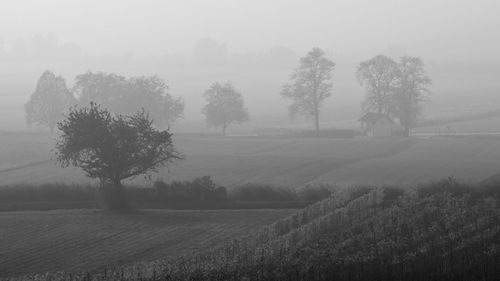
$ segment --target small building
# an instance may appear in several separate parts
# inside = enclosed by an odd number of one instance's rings
[[[388,116],[384,114],[378,113],[368,112],[357,121],[360,121],[363,135],[371,137],[389,137],[393,135],[394,121]]]

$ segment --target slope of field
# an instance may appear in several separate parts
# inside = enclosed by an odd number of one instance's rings
[[[72,271],[79,270],[97,270],[101,268],[141,261],[168,258],[205,250],[236,237],[243,235],[260,226],[269,224],[290,214],[295,210],[249,210],[227,211],[143,211],[131,214],[118,215],[95,211],[75,211],[15,212],[0,213],[0,277],[4,277],[58,270]]]
[[[421,127],[414,130],[416,133],[437,134],[470,134],[483,133],[490,134],[494,133],[499,134],[500,132],[500,117],[492,117],[480,119],[465,121],[457,122],[453,122],[445,124],[430,126]]]
[[[180,258],[142,263],[96,272],[62,272],[30,277],[18,280],[151,280],[263,280],[314,280],[318,281],[337,280],[353,281],[384,280],[442,280],[457,281],[480,280],[497,280],[500,273],[500,215],[498,190],[490,186],[472,186],[460,183],[452,179],[446,179],[406,193],[402,189],[386,188],[355,188],[341,190],[333,196],[309,206],[292,215],[264,227],[259,228],[244,236],[204,252]]]
[[[306,138],[212,137],[185,136],[176,136],[174,142],[176,146],[185,156],[184,160],[160,171],[151,178],[167,180],[191,180],[196,177],[209,175],[219,184],[229,187],[246,183],[264,183],[293,188],[299,187],[309,183],[320,182],[341,185],[364,184],[412,184],[445,178],[449,176],[468,181],[479,181],[497,173],[500,169],[500,138],[475,136],[463,137],[407,138],[377,139],[362,138],[348,139]],[[22,136],[17,136],[22,146],[16,145],[15,138],[10,140],[9,149],[2,148],[4,154],[19,155],[30,152],[19,160],[10,160],[10,163],[18,163],[17,168],[11,166],[0,172],[0,185],[64,182],[88,183],[90,180],[77,168],[60,168],[55,161],[50,160],[51,137],[45,136],[32,139],[32,144]],[[139,177],[133,181],[138,184],[151,184]],[[28,157],[34,164],[27,161]]]
[[[12,133],[0,132],[0,171],[40,162],[41,161],[48,161],[52,155],[51,151],[54,147],[54,138],[56,137],[44,134],[28,133]]]

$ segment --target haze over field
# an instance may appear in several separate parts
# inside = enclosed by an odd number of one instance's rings
[[[428,116],[444,116],[495,109],[499,103],[500,73],[500,40],[496,34],[500,27],[498,0],[469,1],[399,1],[395,0],[373,1],[213,1],[50,1],[11,1],[0,10],[0,130],[25,129],[23,106],[33,92],[38,78],[44,70],[49,69],[65,78],[69,86],[73,85],[75,76],[88,70],[114,72],[127,76],[150,75],[157,74],[168,83],[172,95],[182,97],[186,103],[184,118],[175,125],[174,131],[206,131],[201,114],[203,91],[214,81],[231,81],[242,93],[251,116],[249,123],[236,129],[247,132],[257,128],[295,126],[304,127],[303,120],[289,122],[285,102],[278,93],[301,57],[313,47],[323,48],[335,63],[333,95],[324,105],[322,115],[324,127],[338,127],[359,117],[364,90],[355,79],[355,68],[360,62],[380,53],[397,58],[402,55],[419,56],[425,61],[428,74],[433,79],[431,103],[426,104],[424,111]]]
[[[0,280],[163,280],[281,280],[294,281],[441,280],[446,281],[497,280],[500,273],[500,0],[494,0],[127,0],[0,0]]]
[[[174,138],[175,146],[186,155],[185,159],[153,174],[150,181],[140,177],[125,181],[127,185],[151,186],[156,178],[168,181],[188,181],[197,177],[210,175],[217,183],[230,189],[249,183],[259,183],[298,190],[307,185],[322,184],[343,187],[362,185],[386,185],[406,187],[450,177],[467,182],[480,182],[494,176],[499,177],[500,142],[497,137],[452,137],[421,139],[415,138],[375,139],[287,138],[230,138],[181,136]],[[78,168],[60,168],[50,151],[54,143],[47,140],[47,136],[27,136],[6,136],[0,143],[0,147],[10,148],[0,150],[0,177],[4,185],[29,185],[57,183],[94,183]]]

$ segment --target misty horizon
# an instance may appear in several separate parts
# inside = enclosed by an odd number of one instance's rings
[[[307,120],[289,121],[285,104],[279,93],[281,87],[288,79],[300,59],[313,47],[321,47],[336,64],[333,76],[333,97],[327,101],[321,114],[328,128],[359,119],[361,112],[360,103],[364,96],[364,89],[359,85],[354,73],[359,62],[381,54],[397,59],[405,54],[422,58],[433,81],[431,101],[423,108],[427,116],[452,115],[498,109],[491,101],[500,101],[497,97],[500,56],[496,50],[500,48],[500,41],[494,35],[500,24],[495,12],[498,5],[495,1],[480,1],[476,3],[449,1],[400,1],[390,0],[373,3],[361,1],[318,1],[312,5],[306,1],[274,1],[266,4],[247,1],[219,1],[215,2],[193,1],[108,1],[104,3],[93,1],[62,1],[52,0],[41,3],[34,1],[22,1],[10,4],[0,11],[0,105],[5,122],[0,122],[0,129],[10,129],[24,125],[22,107],[32,93],[39,75],[48,69],[63,77],[71,87],[76,76],[87,71],[115,73],[126,76],[158,75],[169,85],[171,94],[182,97],[186,103],[184,118],[178,121],[194,130],[204,130],[201,112],[203,91],[214,81],[231,81],[240,89],[250,110],[250,122],[240,130],[246,131],[261,127],[270,122],[277,126],[302,126]]]

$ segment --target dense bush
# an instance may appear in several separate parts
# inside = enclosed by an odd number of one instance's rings
[[[449,177],[439,181],[422,184],[416,186],[415,190],[419,197],[424,197],[444,192],[449,193],[453,195],[457,195],[468,194],[474,198],[482,198],[492,196],[494,196],[499,193],[499,184],[495,182],[485,182],[478,184],[458,181],[455,177]]]
[[[40,185],[21,185],[5,186],[0,188],[0,203],[27,202],[57,202],[80,201],[92,201],[97,199],[96,188],[90,185],[79,185],[57,184],[44,184]]]
[[[170,203],[175,202],[177,207],[187,202],[194,203],[219,203],[227,201],[227,193],[225,187],[217,186],[209,176],[197,178],[192,181],[166,183],[160,180],[155,182],[152,187],[137,187],[133,186],[127,187],[127,195],[132,204],[138,205],[142,207],[168,207]],[[41,185],[17,185],[0,187],[0,204],[12,206],[13,209],[18,210],[23,206],[30,207],[35,207],[35,209],[48,209],[51,202],[57,207],[66,206],[59,203],[78,202],[88,202],[97,201],[100,196],[107,196],[112,197],[117,195],[98,192],[98,188],[88,185],[48,184]],[[109,198],[103,201],[110,201],[114,198]],[[14,206],[15,203],[23,203],[16,206]],[[95,207],[94,203],[88,206]],[[86,206],[79,203],[78,206]],[[195,208],[196,205],[189,205]],[[34,204],[26,204],[24,203],[36,203]],[[43,206],[39,205],[43,202]]]
[[[324,184],[315,184],[313,185],[307,185],[302,189],[297,192],[298,197],[300,200],[307,201],[316,202],[322,200],[331,196],[334,189],[332,186]]]
[[[169,183],[159,180],[153,183],[153,188],[146,189],[140,188],[130,189],[129,193],[132,199],[139,202],[143,201],[158,202],[158,201],[165,202],[223,202],[227,200],[227,195],[226,188],[215,184],[209,176],[206,176],[197,178],[192,181],[174,181]]]
[[[245,184],[232,188],[229,193],[229,199],[236,201],[293,201],[297,200],[297,196],[295,191],[289,189],[283,188],[278,188],[270,185],[262,184]]]
[[[296,191],[291,189],[264,184],[246,184],[237,186],[231,189],[228,196],[230,200],[237,201],[293,201],[316,202],[327,198],[331,195],[334,188],[328,185],[322,184],[308,185],[303,188]]]
[[[327,185],[310,185],[298,191],[261,184],[247,184],[233,188],[228,192],[224,186],[217,186],[209,176],[205,176],[189,181],[175,181],[168,183],[161,180],[155,181],[152,187],[146,187],[130,186],[126,187],[128,200],[134,208],[182,208],[195,209],[218,208],[238,209],[259,208],[302,208],[308,204],[329,197],[333,188]],[[90,185],[45,184],[41,185],[20,185],[0,187],[0,211],[13,210],[43,210],[54,209],[88,208],[94,208],[98,206],[92,202],[98,201],[100,196],[115,196],[115,194],[99,193],[97,188]],[[105,202],[110,201],[114,198],[106,198]]]

